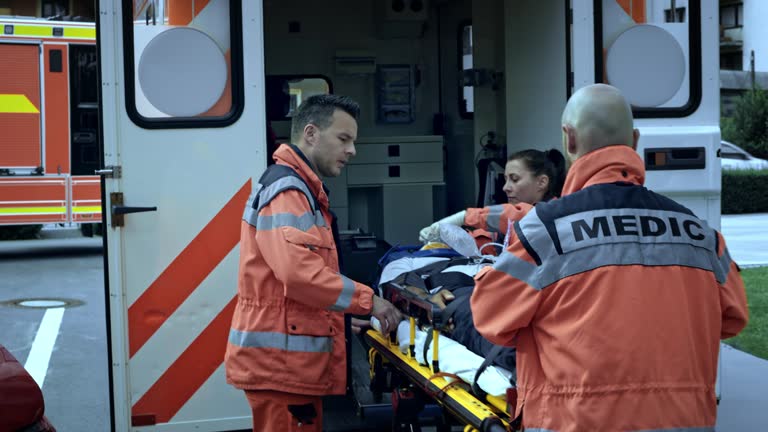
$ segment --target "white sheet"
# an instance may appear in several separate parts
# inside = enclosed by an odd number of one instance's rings
[[[446,336],[439,335],[439,361],[441,371],[452,373],[460,377],[467,383],[472,383],[478,369],[485,359],[472,352],[462,345]],[[481,389],[490,395],[501,397],[506,397],[506,391],[510,386],[510,379],[513,375],[512,371],[490,364],[478,379],[478,384]],[[408,320],[404,320],[399,324],[397,332],[400,350],[403,354],[408,352],[410,336],[410,325]],[[427,333],[417,328],[415,348],[416,358],[420,364],[425,365],[423,353]],[[380,322],[373,316],[371,322],[374,329],[380,331]],[[427,359],[431,364],[432,354],[432,347],[431,343],[427,353]]]

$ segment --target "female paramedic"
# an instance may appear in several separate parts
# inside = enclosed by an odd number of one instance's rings
[[[470,227],[476,231],[474,235],[478,243],[482,243],[482,237],[490,237],[486,240],[493,240],[493,237],[507,233],[508,221],[520,220],[537,202],[546,201],[560,196],[566,173],[565,159],[560,151],[553,149],[545,151],[529,149],[512,154],[508,159],[504,170],[505,182],[503,189],[508,198],[508,203],[478,208],[469,208],[442,219],[421,230],[419,240],[425,243],[439,241],[439,224],[444,223]]]

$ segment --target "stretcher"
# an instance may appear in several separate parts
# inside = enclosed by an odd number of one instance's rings
[[[448,324],[439,306],[406,290],[396,284],[386,283],[380,286],[385,296],[409,318],[400,324],[398,331],[386,336],[377,330],[379,324],[373,319],[374,329],[367,331],[364,337],[370,347],[369,356],[372,383],[377,381],[377,375],[386,374],[393,370],[405,378],[412,388],[417,389],[420,395],[438,403],[465,427],[464,431],[502,431],[517,430],[519,424],[512,419],[517,395],[514,388],[509,385],[508,375],[501,374],[500,378],[506,381],[504,391],[500,392],[498,384],[489,386],[496,389],[490,393],[473,384],[467,375],[473,376],[475,371],[441,370],[441,364],[447,364],[445,356],[441,357],[440,344],[446,345],[447,337],[440,333]],[[431,334],[429,349],[417,346],[417,339],[425,342],[419,333]],[[396,388],[393,392],[393,399],[399,395]],[[432,357],[428,363],[424,361],[427,356]],[[488,371],[479,376],[486,377]],[[482,381],[478,378],[475,384]]]

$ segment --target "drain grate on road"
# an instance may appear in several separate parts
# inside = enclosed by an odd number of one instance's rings
[[[84,304],[82,300],[59,298],[25,298],[23,299],[17,299],[0,302],[0,306],[14,307],[18,308],[39,309],[64,308],[68,308],[80,306]]]

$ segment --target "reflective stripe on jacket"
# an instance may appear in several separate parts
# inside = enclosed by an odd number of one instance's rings
[[[625,146],[611,146],[590,153],[577,160],[567,177],[563,198],[538,205],[514,226],[509,247],[494,266],[478,273],[471,303],[474,322],[479,332],[493,343],[518,347],[518,415],[522,409],[525,430],[570,431],[629,431],[647,430],[712,431],[716,418],[715,381],[720,339],[736,335],[747,323],[747,307],[744,286],[735,263],[731,261],[722,236],[686,208],[669,199],[643,188],[644,164],[635,151]]]
[[[265,187],[260,182],[249,200],[241,225],[240,256],[237,305],[233,317],[225,358],[227,381],[238,388],[253,390],[261,389],[312,395],[343,394],[346,386],[346,370],[344,313],[365,314],[371,311],[373,290],[341,275],[332,232],[328,198],[319,179],[295,146],[281,145],[273,156],[277,164],[289,166],[300,175],[304,182],[294,176],[284,176]],[[319,208],[313,208],[313,194]]]

